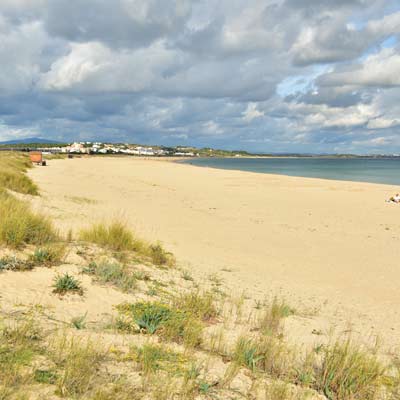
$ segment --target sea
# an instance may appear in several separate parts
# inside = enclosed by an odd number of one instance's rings
[[[185,163],[204,167],[208,167],[222,169],[247,171],[259,173],[274,174],[293,176],[317,178],[337,180],[365,182],[396,185],[400,185],[400,158],[333,158],[323,157],[319,158],[315,157],[309,158],[286,158],[282,157],[274,158],[196,158],[183,161]]]

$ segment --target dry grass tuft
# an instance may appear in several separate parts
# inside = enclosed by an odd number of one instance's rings
[[[38,193],[38,188],[32,181],[32,180],[25,175],[26,170],[32,167],[30,160],[26,154],[10,152],[0,152],[0,187],[24,194],[37,195]]]
[[[89,266],[83,269],[83,272],[93,276],[96,281],[103,284],[112,284],[116,286],[125,292],[132,292],[136,289],[137,285],[137,279],[134,273],[127,268],[127,267],[117,263],[112,263],[105,261],[98,263],[93,262],[89,264]]]
[[[324,348],[320,367],[316,367],[316,389],[322,392],[331,400],[344,400],[348,399],[361,400],[373,400],[381,392],[382,388],[390,382],[387,375],[387,369],[378,359],[374,354],[370,354],[359,346],[352,343],[350,339],[344,342],[338,341],[331,346]]]
[[[84,241],[91,242],[103,247],[119,253],[132,251],[137,253],[140,256],[150,260],[154,265],[161,266],[167,265],[172,266],[175,262],[175,261],[172,255],[164,250],[160,244],[151,245],[145,241],[138,238],[122,223],[117,220],[109,225],[101,224],[96,224],[91,227],[80,232],[80,239]]]
[[[57,239],[57,235],[50,220],[43,216],[32,212],[29,208],[27,204],[0,190],[0,243],[16,248],[26,244],[42,245],[53,241]]]
[[[63,397],[79,397],[88,392],[95,386],[101,361],[105,358],[105,351],[90,341],[85,341],[74,338],[68,338],[64,336],[55,341],[52,345],[51,351],[51,355],[60,372],[56,383],[57,389],[57,394]]]
[[[289,316],[294,314],[294,309],[289,306],[284,300],[280,300],[275,297],[271,305],[266,308],[259,321],[259,326],[262,333],[268,335],[281,335],[283,331],[283,322],[285,318]]]

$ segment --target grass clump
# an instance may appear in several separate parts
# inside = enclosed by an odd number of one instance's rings
[[[65,246],[61,244],[52,244],[42,247],[38,247],[31,256],[30,259],[34,264],[48,265],[58,263],[60,262],[65,253]]]
[[[134,250],[139,246],[133,235],[126,227],[123,223],[118,222],[114,222],[108,226],[100,223],[92,226],[91,228],[81,231],[80,238],[85,241],[91,242],[110,249],[114,251],[129,251]]]
[[[87,313],[84,313],[86,314],[80,316],[74,317],[71,320],[71,326],[78,330],[81,330],[86,328],[86,321]]]
[[[187,361],[185,357],[180,354],[165,348],[164,346],[152,344],[147,344],[142,347],[133,347],[131,350],[133,358],[137,363],[140,370],[147,374],[155,373],[160,370],[177,373],[182,369],[182,365]]]
[[[271,336],[266,336],[255,339],[249,339],[244,337],[240,337],[236,344],[233,356],[233,360],[239,365],[247,367],[254,372],[259,371],[267,373],[272,377],[280,379],[291,375],[292,369],[294,365],[294,357],[293,352],[289,349],[285,343],[278,339]]]
[[[41,333],[38,327],[30,320],[21,323],[17,322],[12,326],[3,326],[0,330],[0,398],[5,399],[20,386],[29,382],[32,378],[28,367],[35,355],[39,354],[41,351],[40,345]]]
[[[84,342],[82,340],[70,339],[64,337],[54,343],[51,353],[56,364],[60,372],[56,382],[57,390],[57,394],[62,397],[78,397],[83,395],[94,387],[98,376],[98,370],[101,362],[104,358],[104,352],[101,350],[90,341]]]
[[[53,292],[60,295],[64,295],[69,293],[73,293],[83,295],[83,289],[81,283],[75,278],[67,273],[63,275],[57,275],[54,280],[53,287]]]
[[[34,378],[35,382],[39,383],[48,384],[54,384],[57,382],[58,376],[55,371],[39,369],[34,371]]]
[[[168,263],[172,262],[172,260],[170,254],[164,250],[160,244],[155,244],[157,245],[152,245],[149,247],[149,251],[150,257],[154,265],[161,266],[167,265]]]
[[[124,326],[126,330],[133,331],[135,325],[141,332],[152,334],[157,334],[162,338],[184,344],[188,347],[195,347],[200,344],[203,327],[202,322],[194,315],[188,312],[180,310],[165,304],[157,302],[139,302],[132,304],[125,303],[117,307],[119,311],[127,320],[119,326]]]
[[[21,153],[9,152],[0,152],[0,187],[24,194],[37,195],[38,193],[38,187],[34,184],[30,178],[25,175],[25,173],[32,165],[27,155]]]
[[[320,391],[331,400],[343,400],[348,399],[361,400],[371,400],[375,399],[385,385],[389,384],[386,367],[374,356],[348,340],[344,343],[338,341],[331,346],[327,347],[323,350],[321,365],[316,368],[316,389]]]
[[[272,303],[265,311],[261,317],[259,323],[260,329],[263,334],[270,335],[281,335],[283,330],[283,320],[289,316],[294,314],[294,309],[289,306],[284,300],[279,300],[275,297]]]
[[[0,243],[16,248],[27,244],[42,245],[57,239],[57,236],[51,223],[47,218],[41,215],[33,213],[29,208],[27,204],[0,190]]]
[[[137,285],[136,278],[135,274],[131,272],[128,268],[120,264],[107,262],[103,262],[97,263],[93,262],[89,264],[89,266],[83,269],[83,272],[94,276],[95,280],[103,284],[112,284],[116,286],[125,292],[133,292]]]
[[[150,245],[144,241],[134,236],[133,233],[122,223],[117,221],[107,225],[100,223],[93,226],[80,232],[80,239],[89,242],[91,242],[103,247],[119,253],[132,251],[145,258],[150,259],[153,264],[158,266],[173,265],[175,261],[172,255],[164,250],[160,244]]]
[[[14,256],[6,256],[1,258],[0,259],[0,272],[3,271],[24,271],[31,270],[33,267],[32,263],[28,261],[22,260]]]
[[[215,296],[213,293],[209,292],[202,293],[198,291],[193,291],[195,292],[185,293],[178,296],[173,299],[173,306],[178,309],[187,313],[190,313],[197,318],[203,321],[210,321],[216,319],[219,313],[216,305]]]

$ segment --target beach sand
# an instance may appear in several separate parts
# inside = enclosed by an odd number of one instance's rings
[[[397,345],[400,341],[400,266],[400,205],[386,203],[385,199],[399,190],[394,186],[302,178],[205,168],[159,160],[116,157],[94,157],[48,161],[48,167],[36,167],[28,173],[41,189],[42,197],[31,200],[34,207],[54,218],[58,228],[65,232],[72,228],[75,234],[82,228],[95,222],[121,219],[141,236],[152,241],[159,239],[167,249],[174,253],[181,266],[191,269],[196,276],[206,278],[212,273],[223,279],[238,296],[244,291],[256,299],[279,294],[289,299],[295,307],[318,310],[313,323],[326,329],[332,326],[342,330],[349,324],[358,335],[380,335],[388,344]]]

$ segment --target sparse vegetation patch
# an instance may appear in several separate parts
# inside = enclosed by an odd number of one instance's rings
[[[54,280],[53,287],[53,292],[60,295],[64,295],[69,293],[73,293],[83,295],[83,288],[80,282],[75,278],[67,273],[63,275],[57,275]]]

